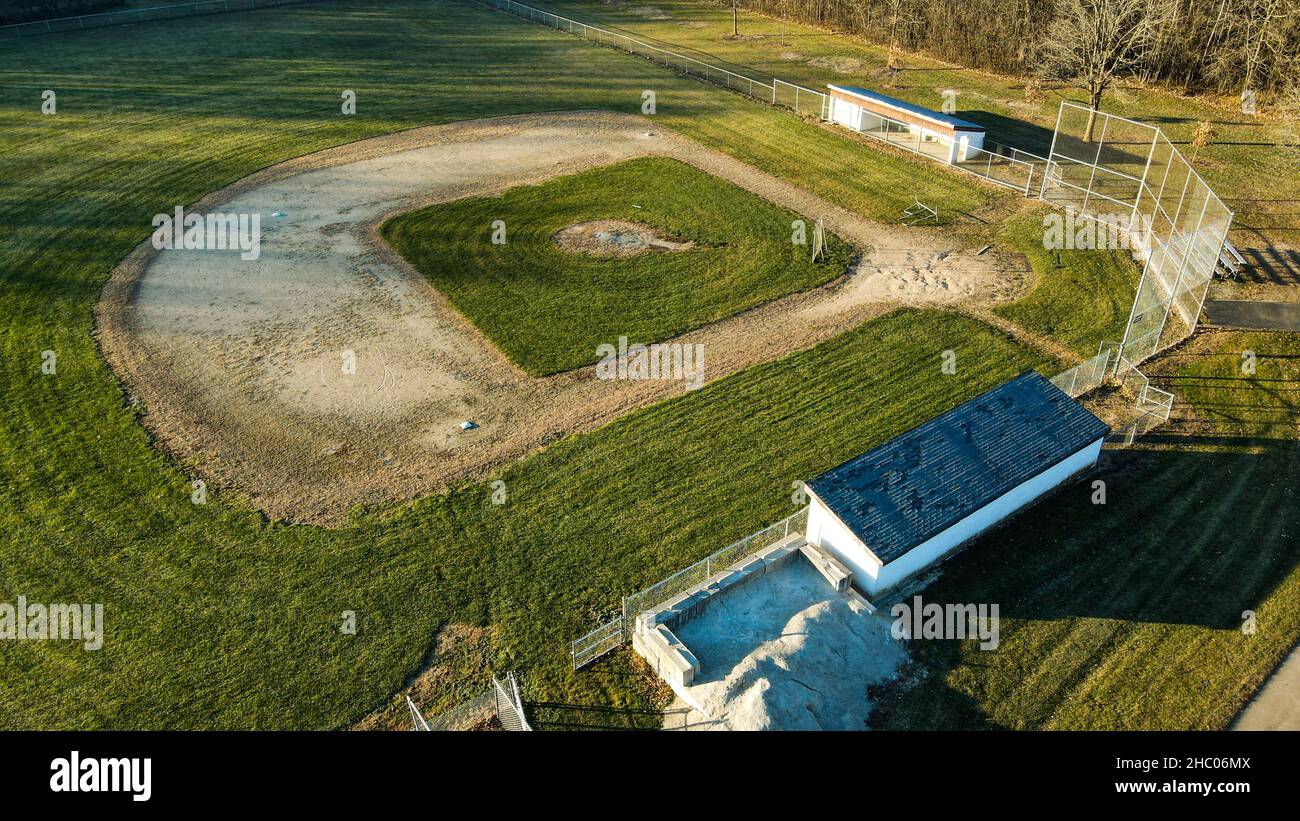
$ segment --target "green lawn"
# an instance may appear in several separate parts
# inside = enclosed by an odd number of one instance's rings
[[[597,346],[626,336],[631,344],[656,342],[785,295],[820,285],[844,273],[854,250],[831,237],[826,261],[811,262],[809,246],[792,243],[791,222],[800,216],[678,161],[665,158],[642,158],[507,192],[501,196],[462,199],[401,215],[383,225],[383,236],[521,367],[535,375],[551,374],[595,362]],[[648,225],[665,238],[695,243],[688,251],[656,251],[614,260],[563,249],[552,239],[556,232],[576,223],[613,218]],[[491,226],[498,219],[506,225],[505,243],[493,243]]]
[[[1193,346],[1186,356],[1193,361],[1173,375],[1172,385],[1186,401],[1190,402],[1200,416],[1216,429],[1245,439],[1280,440],[1300,440],[1300,342],[1295,335],[1264,332],[1221,333],[1214,348]]]
[[[1065,345],[1083,357],[1096,356],[1100,342],[1122,340],[1141,272],[1128,251],[1068,249],[1050,251],[1044,244],[1044,215],[1053,213],[1043,206],[1004,223],[997,239],[1005,245],[1023,252],[1034,273],[1036,281],[1032,291],[1020,301],[993,309],[996,314]]]
[[[618,598],[789,512],[790,486],[1030,366],[1050,364],[977,321],[932,312],[897,312],[811,350],[727,379],[585,435],[557,442],[500,477],[508,486],[508,504],[492,505],[487,483],[463,487],[335,530],[269,523],[259,513],[211,492],[206,506],[191,504],[187,468],[154,448],[93,343],[92,308],[110,269],[147,235],[150,218],[282,159],[381,133],[478,116],[584,108],[636,112],[646,88],[658,90],[660,122],[869,217],[894,219],[914,197],[955,212],[984,207],[1002,196],[929,165],[868,149],[764,107],[612,51],[458,1],[334,2],[10,42],[0,73],[0,600],[104,603],[106,647],[90,654],[67,643],[0,642],[0,728],[272,728],[345,726],[385,704],[426,662],[432,638],[441,624],[491,625],[491,663],[517,671],[542,724],[585,723],[585,706],[644,707],[648,682],[631,674],[624,655],[575,676],[564,644],[617,604]],[[1084,560],[1140,529],[1119,513],[1146,499],[1158,515],[1149,532],[1171,529],[1220,548],[1219,564],[1253,576],[1234,590],[1262,591],[1286,576],[1282,515],[1269,518],[1254,480],[1284,476],[1279,465],[1241,456],[1241,478],[1130,456],[1133,487],[1202,488],[1185,499],[1141,496],[1088,523],[1087,537],[1071,554]],[[1122,710],[1171,660],[1198,666],[1203,628],[1150,633],[1177,587],[1149,588],[1150,606],[1106,611],[1159,644],[1093,673],[1100,714]],[[1267,666],[1266,654],[1233,655],[1244,676],[1215,673],[1162,682],[1169,699],[1232,700]],[[484,674],[453,676],[431,697],[430,712],[482,687]],[[1031,563],[1004,577],[1013,594],[1037,590],[1043,577]],[[1223,511],[1235,510],[1230,530],[1251,536],[1245,560],[1234,542],[1220,542]],[[1116,554],[1112,577],[1155,572]],[[1053,644],[1026,660],[1055,676]],[[339,115],[340,91],[356,89],[359,114]],[[958,351],[958,375],[939,374],[941,350]],[[1040,532],[1082,538],[1043,512]],[[58,91],[59,114],[40,114],[41,90]],[[343,611],[356,611],[357,635],[339,632]],[[43,350],[57,353],[57,375],[41,373]],[[1057,547],[1018,537],[1046,561]],[[1188,533],[1207,506],[1217,518]],[[641,714],[611,714],[616,720],[649,721]],[[1212,557],[1209,546],[1192,544],[1196,555]]]
[[[1169,385],[1203,421],[1183,423],[1182,438],[1164,439],[1171,431],[1156,429],[1149,449],[1107,452],[1099,478],[1106,482],[1106,505],[1092,505],[1090,481],[1071,487],[981,541],[947,567],[940,581],[925,591],[926,601],[998,603],[1001,617],[1001,646],[994,652],[981,652],[971,643],[913,643],[916,666],[901,684],[885,688],[874,725],[887,728],[1218,729],[1226,726],[1300,636],[1300,452],[1296,411],[1300,374],[1293,334],[1217,334],[1172,357]],[[1240,371],[1242,350],[1256,351],[1257,373],[1248,377]],[[1250,636],[1240,630],[1245,610],[1256,611],[1258,630]]]
[[[564,643],[627,593],[788,511],[789,484],[1036,361],[984,327],[931,314],[909,314],[863,332],[829,364],[841,374],[839,411],[808,394],[808,358],[748,374],[590,436],[562,442],[509,472],[510,504],[491,506],[488,486],[474,485],[336,530],[278,524],[214,491],[205,506],[190,504],[190,474],[154,449],[93,343],[91,309],[111,268],[150,231],[150,218],[280,160],[364,137],[432,123],[536,110],[603,109],[636,113],[644,88],[657,88],[661,122],[851,208],[898,210],[863,180],[890,179],[957,207],[987,202],[987,191],[939,170],[855,146],[788,114],[668,73],[654,65],[464,2],[337,2],[97,30],[12,42],[0,78],[0,316],[0,601],[102,602],[108,631],[105,649],[90,654],[64,643],[0,642],[0,727],[336,727],[382,706],[423,663],[441,622],[493,625],[495,667],[519,669],[530,697],[600,706],[642,699],[639,681],[611,672],[569,675]],[[970,367],[955,385],[932,378],[919,399],[905,389],[916,362],[962,344]],[[357,116],[338,113],[342,89],[357,90]],[[58,92],[58,114],[41,115],[41,91]],[[339,633],[344,610],[358,613],[359,635]],[[57,375],[40,372],[45,349],[57,353]],[[533,93],[520,95],[517,77],[533,77]]]
[[[957,91],[957,115],[985,126],[993,140],[1043,155],[1049,150],[1060,100],[1086,101],[1086,94],[1074,87],[1050,88],[1037,100],[1025,100],[1024,79],[974,70],[915,55],[904,55],[896,85],[886,86],[887,48],[783,20],[741,11],[739,40],[731,37],[731,8],[693,0],[664,0],[650,4],[592,2],[588,0],[538,0],[530,5],[624,32],[763,80],[773,76],[817,90],[832,82],[863,85],[929,108],[940,108],[947,90]],[[1289,204],[1300,198],[1300,147],[1296,147],[1296,131],[1265,110],[1258,115],[1243,115],[1237,101],[1190,98],[1156,88],[1122,84],[1105,95],[1102,110],[1161,127],[1210,185],[1236,214],[1234,237],[1245,247],[1281,241],[1293,244],[1300,227],[1300,212]],[[1212,122],[1215,135],[1212,145],[1196,150],[1189,143],[1200,121]]]

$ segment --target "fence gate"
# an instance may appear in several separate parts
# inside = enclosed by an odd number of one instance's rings
[[[524,713],[523,703],[519,693],[517,682],[513,673],[506,673],[503,681],[492,675],[492,681],[496,699],[496,706],[498,719],[503,729],[509,731],[528,731],[532,729],[528,723]]]
[[[571,643],[572,669],[576,670],[624,644],[624,613],[621,613],[589,633]]]

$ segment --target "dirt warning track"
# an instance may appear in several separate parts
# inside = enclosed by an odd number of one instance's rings
[[[390,214],[471,195],[487,195],[639,156],[671,156],[825,224],[829,230],[866,251],[856,269],[826,286],[775,301],[685,334],[674,341],[705,345],[707,381],[821,342],[899,303],[989,303],[1014,299],[1027,285],[1018,265],[995,255],[955,250],[937,231],[876,224],[716,151],[712,151],[637,117],[589,111],[501,118],[416,129],[301,157],[259,172],[205,198],[187,210],[259,213],[262,223],[260,258],[249,261],[232,252],[155,251],[146,240],[114,272],[95,311],[100,348],[130,394],[144,404],[143,422],[169,452],[221,487],[233,489],[273,518],[333,525],[344,520],[352,506],[406,500],[442,490],[457,480],[483,477],[560,436],[593,429],[634,409],[684,391],[681,381],[598,381],[590,368],[538,379],[521,372],[419,275],[378,239],[377,226]],[[478,430],[461,431],[462,420],[476,421]]]

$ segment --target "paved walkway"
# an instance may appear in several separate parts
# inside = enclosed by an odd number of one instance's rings
[[[1300,647],[1296,647],[1283,662],[1238,717],[1231,727],[1236,730],[1300,730]]]
[[[1221,300],[1214,300],[1205,302],[1205,311],[1212,324],[1230,328],[1273,330],[1300,332],[1300,302],[1276,302]]]

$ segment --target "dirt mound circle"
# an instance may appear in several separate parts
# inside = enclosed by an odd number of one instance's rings
[[[642,224],[619,220],[599,220],[579,223],[564,228],[554,234],[552,238],[559,246],[567,251],[601,257],[625,258],[655,251],[679,252],[694,248],[695,242],[663,238],[652,227]]]
[[[836,56],[832,57],[819,57],[808,60],[806,64],[841,74],[861,73],[864,65],[861,60],[849,57]]]

